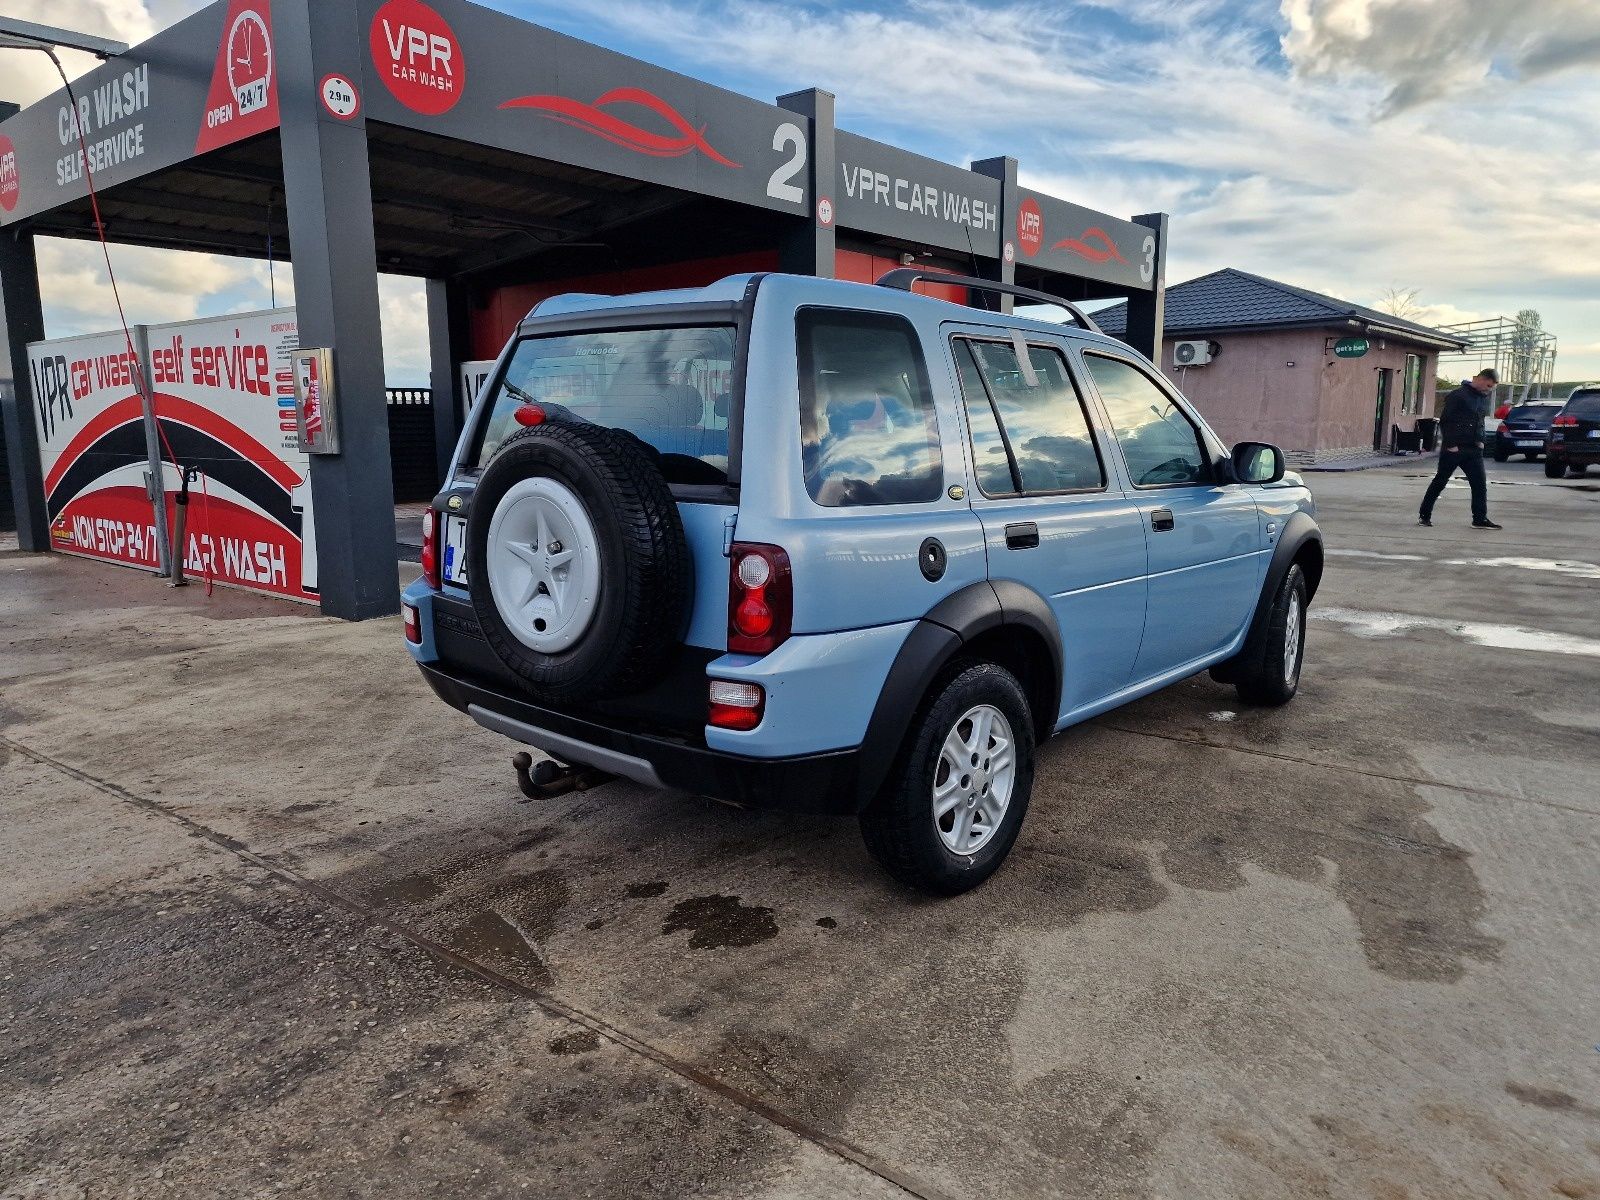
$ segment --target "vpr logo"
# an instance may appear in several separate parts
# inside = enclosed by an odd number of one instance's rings
[[[390,91],[405,106],[424,115],[440,115],[458,103],[465,84],[465,64],[460,43],[441,15],[420,0],[389,0],[376,12],[370,32],[370,51],[378,74]]]
[[[1018,218],[1017,239],[1023,252],[1030,257],[1037,254],[1042,245],[1043,229],[1042,212],[1037,202],[1030,197],[1023,200],[1019,209]]]
[[[20,180],[17,156],[14,144],[9,137],[0,134],[0,207],[9,212],[15,208],[20,194]]]

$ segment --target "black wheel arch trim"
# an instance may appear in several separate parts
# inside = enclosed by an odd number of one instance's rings
[[[973,639],[1004,625],[1020,626],[1037,634],[1052,651],[1052,694],[1060,696],[1063,656],[1060,631],[1049,602],[1033,590],[1015,581],[979,581],[960,589],[945,598],[917,622],[905,640],[888,673],[861,744],[857,780],[857,803],[863,807],[875,796],[897,757],[911,722],[940,671]],[[1053,729],[1055,713],[1035,714],[1035,725],[1047,732]]]

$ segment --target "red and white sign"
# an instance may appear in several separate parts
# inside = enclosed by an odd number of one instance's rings
[[[307,456],[298,450],[295,431],[292,353],[299,344],[293,308],[150,327],[148,335],[157,415],[167,442],[180,460],[207,473],[203,493],[191,486],[185,549],[185,571],[196,578],[210,570],[218,582],[311,601],[317,596],[315,525]],[[180,483],[176,469],[165,465],[165,488],[170,502]]]
[[[276,67],[269,0],[230,0],[222,39],[195,148],[197,155],[278,127],[279,119]]]
[[[824,227],[832,226],[834,219],[834,207],[831,198],[825,196],[820,198],[817,203],[817,220]]]
[[[0,135],[0,209],[10,212],[15,208],[20,194],[20,176],[17,152],[14,144],[8,136]]]
[[[1042,246],[1043,234],[1043,218],[1039,203],[1029,196],[1023,200],[1019,208],[1017,227],[1017,241],[1025,255],[1031,257],[1035,256]]]
[[[360,101],[359,94],[354,84],[347,77],[337,74],[330,74],[321,81],[319,94],[323,105],[330,114],[342,120],[349,120],[354,118],[360,110]]]
[[[375,14],[370,31],[370,52],[378,75],[395,98],[411,110],[426,115],[438,115],[450,110],[461,98],[467,77],[461,44],[443,17],[421,0],[389,0]]]
[[[138,387],[139,364],[121,331],[36,343],[27,348],[47,512],[51,523],[51,543],[58,550],[154,570],[161,564],[153,511],[143,480],[149,465],[143,409]]]
[[[180,475],[171,458],[203,472],[203,482],[191,485],[183,559],[187,574],[302,600],[317,599],[315,524],[306,457],[297,448],[291,354],[298,344],[294,309],[285,309],[148,328],[149,358],[141,365],[121,332],[35,343],[28,350],[52,544],[58,550],[154,570],[161,564],[153,507],[143,482],[150,463],[140,379],[147,376],[161,433],[161,470],[170,527],[175,527]]]

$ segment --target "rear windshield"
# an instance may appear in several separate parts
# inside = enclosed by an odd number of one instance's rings
[[[584,421],[630,432],[655,451],[668,484],[723,484],[729,479],[729,438],[735,329],[718,326],[576,333],[523,339],[516,347],[491,403],[477,451],[466,465],[484,466],[504,441],[521,428],[513,417],[518,406],[529,402],[544,405],[554,419]]]
[[[1600,391],[1594,392],[1584,392],[1570,398],[1564,410],[1566,415],[1588,419],[1595,419],[1600,418]]]
[[[1526,405],[1514,407],[1508,412],[1506,420],[1530,420],[1540,423],[1548,423],[1561,409],[1559,405]]]

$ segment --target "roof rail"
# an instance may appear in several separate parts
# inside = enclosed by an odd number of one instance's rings
[[[1097,333],[1103,332],[1090,316],[1072,302],[1039,290],[980,278],[948,274],[938,271],[927,271],[907,267],[890,270],[876,281],[876,285],[910,292],[917,281],[928,281],[1009,295],[1026,299],[1035,303],[1058,306],[1066,310],[1083,329]]]

